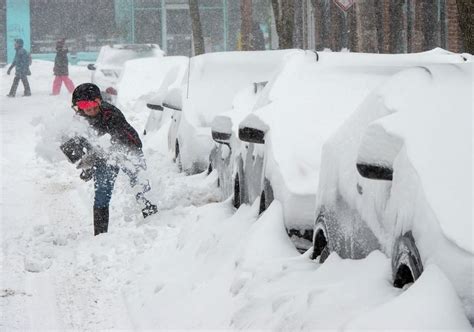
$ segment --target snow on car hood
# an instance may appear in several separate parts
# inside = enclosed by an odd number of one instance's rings
[[[435,214],[445,235],[460,247],[474,254],[472,211],[472,157],[473,153],[472,118],[472,90],[473,86],[472,64],[427,66],[431,79],[422,86],[412,86],[417,91],[408,98],[399,99],[392,93],[386,104],[397,112],[376,122],[368,128],[369,132],[384,131],[404,145],[409,160],[419,177],[427,200]]]

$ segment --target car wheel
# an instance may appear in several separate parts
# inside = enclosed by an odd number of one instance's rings
[[[234,180],[234,191],[233,204],[235,208],[239,208],[241,204],[241,189],[239,173],[237,173]]]
[[[264,183],[264,190],[262,191],[260,199],[259,214],[263,213],[269,206],[274,199],[273,190],[269,180],[265,178]]]
[[[182,169],[182,164],[180,152],[180,147],[178,142],[176,139],[175,148],[175,161],[177,165],[180,172],[182,172],[183,168]]]
[[[329,240],[326,224],[325,224],[323,215],[321,213],[318,217],[314,228],[313,247],[312,259],[317,259],[319,256],[319,263],[324,263],[330,253],[328,240]]]
[[[396,240],[392,254],[392,269],[393,283],[394,287],[401,288],[411,284],[419,278],[423,271],[423,265],[411,231],[409,231]]]

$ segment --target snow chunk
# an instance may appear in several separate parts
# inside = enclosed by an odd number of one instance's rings
[[[345,327],[351,329],[412,329],[429,330],[433,329],[450,330],[471,330],[472,328],[464,313],[462,305],[453,287],[447,278],[437,266],[433,265],[429,265],[417,281],[405,291],[390,301],[360,316]]]

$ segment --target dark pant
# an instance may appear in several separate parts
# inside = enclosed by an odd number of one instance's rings
[[[114,186],[115,181],[119,171],[119,167],[106,164],[105,162],[97,163],[94,178],[94,190],[95,188],[94,207],[97,208],[103,208],[108,207],[110,202],[112,193]]]
[[[14,80],[13,81],[9,95],[14,96],[15,96],[18,85],[20,80],[22,81],[24,88],[24,94],[27,95],[31,95],[31,92],[28,80],[26,75],[21,75],[23,76],[15,76]]]
[[[109,206],[115,181],[120,169],[118,166],[108,164],[104,162],[100,162],[95,166],[96,168],[94,178],[94,186],[95,190],[94,205],[95,208],[104,208]],[[139,173],[142,168],[138,165],[132,168],[126,167],[121,167],[122,171],[129,177],[131,186],[134,187],[138,185],[138,192],[136,195],[136,200],[143,203],[146,201],[143,194],[151,189],[147,180],[144,181],[139,179]]]

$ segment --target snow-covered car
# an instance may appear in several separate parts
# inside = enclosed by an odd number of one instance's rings
[[[368,96],[355,112],[324,145],[317,201],[317,218],[315,223],[313,256],[323,262],[332,251],[344,258],[363,258],[374,250],[382,250],[392,261],[393,285],[401,288],[414,282],[428,265],[434,264],[441,268],[454,285],[464,305],[470,320],[474,322],[474,253],[472,207],[472,94],[473,82],[472,63],[462,64],[441,64],[416,67],[400,72]]]
[[[169,137],[175,137],[174,141],[170,141],[169,147],[183,171],[189,174],[201,172],[207,169],[209,165],[209,155],[214,145],[211,133],[211,124],[214,117],[220,113],[231,109],[235,94],[242,89],[256,82],[261,82],[269,80],[284,57],[299,50],[281,50],[277,51],[225,52],[219,53],[208,53],[191,58],[190,69],[180,93],[173,92],[174,96],[181,95],[181,111],[174,111]]]
[[[242,203],[252,203],[260,197],[260,212],[264,211],[275,198],[280,201],[287,231],[299,250],[304,251],[312,247],[316,194],[319,176],[323,144],[350,115],[371,91],[396,73],[411,66],[420,65],[426,61],[439,62],[462,62],[461,57],[438,49],[437,51],[410,55],[387,55],[321,52],[317,56],[317,61],[309,56],[292,59],[272,84],[269,84],[268,101],[245,118],[239,125],[239,138],[246,143],[237,156],[234,177],[234,205],[238,207]]]
[[[163,96],[170,88],[177,84],[182,84],[183,78],[189,61],[189,57],[179,56],[167,56],[163,57],[142,58],[126,61],[124,65],[120,79],[117,84],[117,98],[116,103],[119,108],[129,112],[133,111],[135,117],[140,118],[141,123],[146,122],[144,133],[150,130],[158,129],[161,123],[162,116],[162,112],[151,111],[146,105],[150,103],[161,103]]]
[[[172,120],[174,111],[173,109],[165,108],[163,106],[164,100],[170,91],[175,90],[181,87],[185,79],[185,77],[190,59],[186,57],[186,61],[181,63],[176,64],[168,70],[158,90],[152,94],[150,96],[146,103],[146,107],[151,111],[147,120],[144,133],[157,130],[166,123]]]
[[[116,85],[120,77],[124,65],[126,61],[133,59],[149,57],[163,57],[164,53],[157,44],[116,44],[114,45],[108,45],[101,47],[99,54],[95,63],[87,66],[88,69],[92,71],[91,78],[91,82],[95,84],[100,88],[103,98],[108,101],[114,103],[117,95]]]

